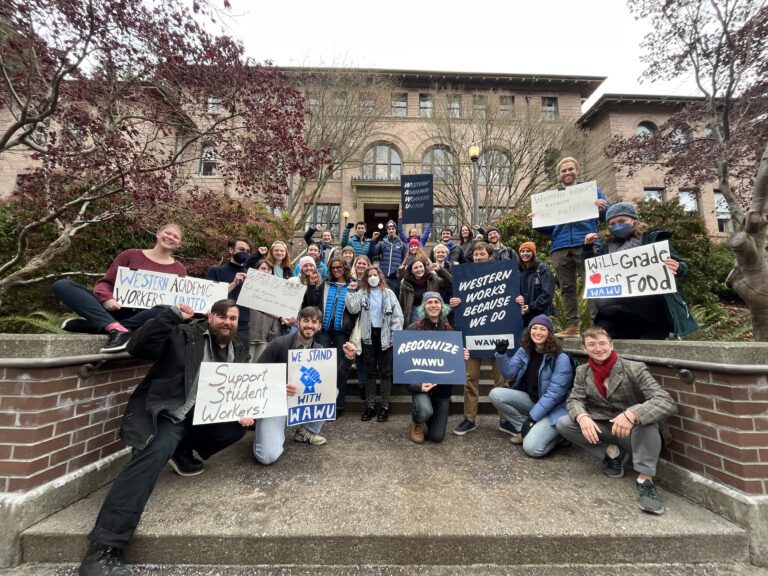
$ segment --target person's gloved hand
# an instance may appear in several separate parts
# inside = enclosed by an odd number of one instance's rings
[[[346,226],[346,228],[351,230],[352,229],[356,226],[355,225],[353,222],[349,222]]]
[[[509,340],[507,339],[502,339],[498,341],[497,341],[496,345],[495,350],[496,353],[502,355],[506,353],[509,347]]]
[[[537,422],[529,417],[521,426],[520,433],[523,438],[527,435],[536,423]]]

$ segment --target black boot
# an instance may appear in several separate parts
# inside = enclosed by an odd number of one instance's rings
[[[82,561],[78,572],[79,576],[132,576],[133,572],[124,564],[121,558],[121,549],[107,546],[91,542],[87,551]]]

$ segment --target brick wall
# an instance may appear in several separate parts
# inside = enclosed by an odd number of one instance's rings
[[[35,369],[0,368],[0,492],[26,491],[76,470],[120,450],[124,445],[117,437],[123,410],[131,392],[146,372],[148,364],[134,360],[108,362],[86,379],[78,377],[79,366]]]
[[[763,495],[768,494],[768,377],[764,374],[746,375],[726,374],[703,371],[694,371],[695,381],[688,385],[680,379],[677,370],[661,367],[649,366],[650,370],[678,402],[678,414],[669,420],[673,441],[663,455],[666,459],[686,469],[747,493]]]

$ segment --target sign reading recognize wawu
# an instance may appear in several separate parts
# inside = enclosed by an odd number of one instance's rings
[[[263,273],[255,269],[249,269],[245,280],[242,285],[237,304],[243,306],[279,317],[296,317],[300,309],[306,288],[304,285],[286,280],[277,276]]]
[[[316,421],[335,420],[336,412],[337,372],[337,364],[336,349],[328,348],[303,349],[289,350],[288,375],[288,381],[298,386],[296,395],[288,397],[288,426]]]
[[[531,196],[531,210],[533,214],[532,227],[537,228],[546,227],[573,222],[598,218],[599,210],[595,203],[598,198],[596,181],[590,181],[559,189],[553,189]]]
[[[675,293],[677,289],[674,276],[664,261],[671,256],[668,241],[664,241],[603,255],[585,260],[585,292],[584,297],[589,299],[604,298],[636,297],[656,294]]]
[[[393,333],[394,346],[393,381],[399,384],[418,384],[422,383],[443,384],[466,384],[466,371],[463,350],[463,337],[460,331],[432,331],[398,330]]]
[[[115,300],[123,306],[132,308],[147,309],[159,305],[170,305],[187,304],[198,314],[209,310],[214,302],[228,298],[228,283],[196,278],[188,276],[182,277],[171,274],[150,271],[136,270],[120,266],[118,270],[113,292]]]
[[[243,417],[258,419],[275,416],[285,416],[287,412],[286,391],[286,364],[217,363],[213,362],[203,362],[200,366],[197,394],[193,421],[193,425],[221,422],[236,421]]]

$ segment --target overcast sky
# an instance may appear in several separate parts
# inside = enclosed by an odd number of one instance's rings
[[[667,84],[640,83],[638,79],[644,67],[640,60],[640,43],[648,28],[645,23],[635,21],[623,0],[549,0],[545,1],[491,0],[469,2],[424,0],[274,0],[266,2],[250,0],[231,0],[235,16],[228,22],[233,35],[242,39],[250,56],[260,61],[271,60],[278,66],[331,66],[336,65],[414,70],[606,76],[607,80],[587,103],[587,107],[602,93],[630,93],[688,95],[697,93],[687,77]]]

